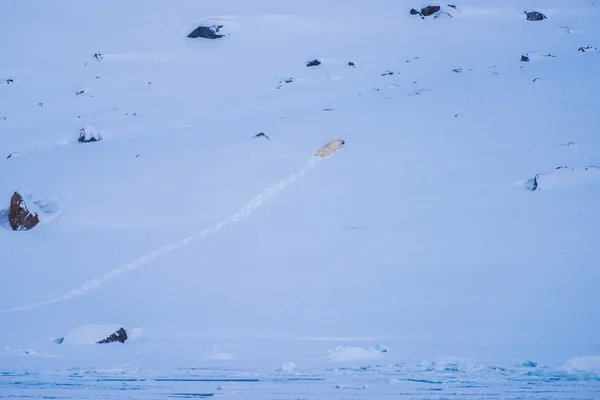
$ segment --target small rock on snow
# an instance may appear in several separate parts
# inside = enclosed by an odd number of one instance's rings
[[[224,35],[217,34],[224,25],[219,25],[215,26],[200,26],[190,33],[187,37],[190,38],[199,38],[212,39],[216,39],[224,37]]]
[[[539,21],[543,20],[547,18],[543,13],[537,11],[533,11],[529,12],[526,11],[525,13],[528,21]]]

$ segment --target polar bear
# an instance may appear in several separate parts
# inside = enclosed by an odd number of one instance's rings
[[[327,157],[331,155],[336,151],[342,148],[342,147],[345,143],[345,141],[341,139],[334,139],[329,142],[320,148],[314,155],[320,157]]]

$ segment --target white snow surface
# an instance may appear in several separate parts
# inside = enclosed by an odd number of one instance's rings
[[[576,357],[566,361],[561,367],[561,369],[570,372],[585,372],[600,375],[600,356],[584,356],[582,357]]]
[[[600,245],[600,138],[595,118],[600,100],[600,52],[577,50],[600,47],[600,4],[586,0],[513,0],[465,1],[444,9],[453,17],[421,19],[408,11],[428,4],[394,0],[331,2],[308,0],[300,2],[222,0],[217,2],[114,0],[94,2],[30,0],[5,2],[0,15],[0,176],[0,303],[0,373],[20,382],[70,382],[72,367],[88,378],[185,376],[202,367],[221,377],[257,375],[268,381],[278,374],[294,374],[328,383],[326,392],[311,385],[304,394],[385,398],[390,385],[441,384],[447,392],[429,394],[449,397],[463,393],[450,382],[489,379],[500,382],[533,382],[557,394],[564,378],[564,397],[593,398],[598,392]],[[9,199],[18,190],[42,223],[30,231],[13,232],[7,224]],[[188,39],[187,34],[200,25],[224,25],[220,40]],[[346,146],[332,156],[318,161],[311,154],[333,138],[342,138]],[[125,344],[95,345],[123,325],[131,338]],[[99,142],[77,143],[84,126],[102,134]],[[523,11],[541,11],[549,18],[536,22],[526,21]],[[240,382],[223,385],[222,394],[245,393]],[[0,383],[0,395],[13,390]],[[65,337],[60,346],[48,339]],[[314,58],[323,64],[305,67]],[[472,389],[484,397],[486,388]]]
[[[325,358],[326,361],[337,363],[360,362],[368,362],[382,358],[383,356],[382,352],[375,349],[365,348],[354,346],[340,346],[328,351],[328,355]]]

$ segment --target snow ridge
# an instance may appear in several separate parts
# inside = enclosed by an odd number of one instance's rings
[[[159,257],[174,250],[179,249],[186,245],[216,232],[250,214],[266,200],[279,191],[288,186],[307,173],[318,164],[322,158],[318,157],[311,157],[306,165],[297,172],[290,175],[264,191],[252,199],[237,213],[229,217],[215,225],[190,236],[185,237],[179,240],[140,257],[133,261],[120,267],[116,268],[101,276],[86,282],[75,288],[61,295],[54,298],[8,309],[0,310],[0,314],[4,314],[24,311],[39,308],[48,305],[73,299],[82,296],[91,290],[125,273],[139,268]]]

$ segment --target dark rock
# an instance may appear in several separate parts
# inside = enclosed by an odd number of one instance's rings
[[[115,332],[115,333],[104,339],[96,343],[99,344],[104,344],[117,342],[124,343],[128,338],[127,333],[125,329],[121,327],[120,329]]]
[[[410,14],[413,15],[421,15],[421,13],[415,9],[413,7],[410,11]]]
[[[85,143],[96,142],[102,140],[101,136],[98,132],[94,132],[91,128],[87,127],[85,127],[80,129],[80,134],[78,140],[79,143]]]
[[[56,344],[62,344],[64,340],[64,338],[62,337],[58,337],[60,338],[56,338],[52,339],[52,342]]]
[[[530,58],[528,56],[524,55],[522,55],[520,61],[521,62],[529,62],[530,60]]]
[[[355,63],[351,61],[349,63],[348,61],[348,66],[353,67],[355,67]]]
[[[7,158],[8,159],[10,159],[12,156],[18,154],[16,153],[12,153],[8,155]]]
[[[94,54],[94,58],[95,57],[97,61],[102,61],[103,59],[103,55],[99,53],[95,53],[97,54]]]
[[[9,212],[9,224],[14,231],[18,231],[29,230],[36,226],[40,222],[37,213],[31,213],[27,208],[22,196],[16,191],[11,198],[11,202]]]
[[[79,91],[77,91],[76,94],[78,96],[83,94],[86,92],[83,90]]]
[[[462,68],[456,68],[458,69],[453,69],[452,72],[457,73],[461,73],[463,72]]]
[[[595,47],[591,46],[587,46],[585,47],[581,47],[577,50],[580,52],[594,51],[598,51],[597,50]]]
[[[533,180],[533,182],[532,186],[530,190],[532,191],[536,191],[538,188],[537,175],[536,175]]]
[[[533,79],[532,82],[533,83],[534,83],[539,80],[541,80],[541,78],[537,77]]]
[[[426,17],[429,16],[430,16],[440,11],[441,7],[439,6],[428,6],[426,7],[421,9],[421,14]]]
[[[394,73],[390,71],[387,71],[383,73],[382,72],[381,76],[387,76],[394,75]]]
[[[525,11],[526,17],[528,21],[539,21],[543,20],[547,18],[544,14],[540,12],[534,11],[529,12]]]
[[[14,80],[12,79],[6,79],[6,83],[9,84],[14,83]]]
[[[277,87],[277,89],[280,89],[284,84],[288,84],[293,82],[297,79],[293,78],[289,78],[283,81],[280,81]]]
[[[224,37],[224,35],[217,34],[224,25],[219,25],[217,26],[201,26],[197,28],[193,31],[186,37],[191,38],[199,38],[212,39],[216,39]]]
[[[261,132],[253,136],[255,138],[259,138],[263,137],[267,139],[270,139],[265,133]]]
[[[318,66],[322,63],[317,59],[314,59],[314,60],[307,62],[306,66],[309,67]]]
[[[453,4],[448,4],[447,6],[454,9],[457,9],[457,6]]]

